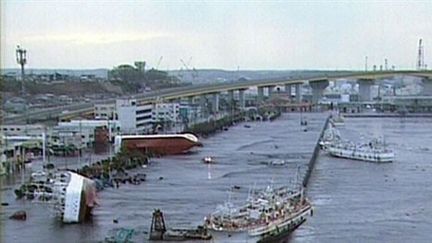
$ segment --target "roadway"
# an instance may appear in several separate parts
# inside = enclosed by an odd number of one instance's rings
[[[309,81],[345,79],[379,79],[392,77],[396,75],[405,75],[422,77],[432,79],[432,71],[408,71],[384,71],[374,72],[352,71],[328,71],[316,72],[295,77],[283,77],[271,79],[248,80],[244,80],[220,83],[195,85],[171,88],[134,95],[122,98],[133,98],[142,103],[151,102],[158,100],[165,100],[216,93],[233,90],[247,89],[251,87],[258,86],[262,87],[279,85],[303,83]],[[35,121],[52,119],[64,116],[71,116],[91,112],[96,102],[88,102],[46,109],[45,110],[29,111],[24,114],[12,117],[6,117],[3,124],[15,124],[24,123],[27,121]],[[103,103],[114,103],[116,99],[108,99]]]

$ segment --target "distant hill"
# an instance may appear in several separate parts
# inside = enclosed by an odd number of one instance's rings
[[[183,82],[191,82],[195,84],[215,82],[220,82],[235,81],[244,78],[253,80],[258,79],[268,79],[285,77],[296,78],[305,78],[318,75],[322,75],[336,73],[342,73],[345,71],[335,71],[313,70],[246,70],[232,71],[216,69],[198,69],[196,70],[178,70],[168,71],[170,75],[176,76],[180,78]]]
[[[176,77],[187,83],[202,84],[200,83],[220,82],[235,81],[241,78],[252,79],[267,79],[283,77],[300,77],[304,78],[320,74],[341,73],[344,71],[332,71],[310,70],[242,70],[236,71],[232,70],[212,69],[197,69],[195,70],[172,70],[168,71],[168,74]],[[39,74],[56,73],[65,74],[75,76],[86,74],[94,75],[101,78],[107,78],[109,69],[26,69],[27,73]],[[20,73],[20,69],[2,69],[0,72],[3,74],[14,74],[16,75]]]
[[[29,74],[49,74],[58,73],[64,75],[74,76],[89,75],[94,75],[97,77],[106,79],[107,78],[109,69],[26,69],[26,73]],[[2,75],[8,74],[19,75],[21,71],[21,70],[17,68],[10,69],[12,68],[8,68],[6,69],[1,69],[0,71]]]

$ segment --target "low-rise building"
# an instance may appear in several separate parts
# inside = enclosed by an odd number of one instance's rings
[[[51,144],[57,144],[70,145],[72,144],[78,148],[82,148],[91,146],[95,141],[95,129],[101,127],[107,129],[110,137],[109,138],[112,142],[114,137],[120,133],[120,124],[118,121],[102,120],[73,120],[69,122],[59,122],[57,126],[53,128],[50,140]]]
[[[94,111],[95,119],[115,120],[117,119],[116,106],[116,104],[112,103],[108,104],[95,104],[94,107]]]
[[[199,104],[181,103],[179,105],[179,121],[186,124],[196,123],[201,116],[201,107]]]
[[[121,129],[120,129],[123,134],[141,134],[148,133],[152,130],[153,124],[153,118],[152,114],[153,108],[153,104],[149,103],[140,103],[133,99],[120,99],[116,101],[116,109],[119,123],[121,124]]]
[[[180,104],[178,103],[157,103],[156,105],[155,103],[152,113],[153,122],[168,122],[175,123],[179,122],[179,112]]]
[[[44,133],[46,129],[44,125],[38,125],[40,124],[32,125],[28,124],[26,125],[2,125],[0,126],[1,132],[3,135],[8,136],[40,136]]]

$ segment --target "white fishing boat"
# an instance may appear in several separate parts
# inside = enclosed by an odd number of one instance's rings
[[[329,154],[335,157],[339,157],[357,160],[359,160],[380,163],[393,162],[395,155],[393,151],[387,147],[385,143],[377,139],[375,139],[370,142],[363,144],[355,144],[349,141],[340,141],[328,144],[325,147]]]

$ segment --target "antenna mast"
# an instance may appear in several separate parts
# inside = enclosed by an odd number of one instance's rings
[[[424,52],[423,48],[422,39],[419,39],[418,53],[417,62],[417,70],[425,69],[423,68],[425,67],[424,60]]]

